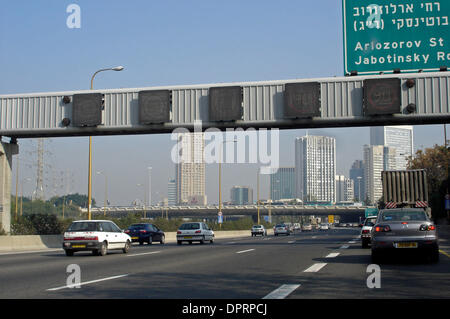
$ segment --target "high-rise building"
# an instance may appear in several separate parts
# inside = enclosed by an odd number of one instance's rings
[[[296,138],[295,145],[295,167],[296,189],[296,197],[304,201],[311,201],[336,202],[335,186],[336,164],[336,143],[335,138],[323,136],[305,136]]]
[[[353,180],[354,190],[354,198],[358,201],[363,201],[366,199],[365,192],[364,166],[364,165],[362,160],[355,160],[350,170],[349,175],[350,179]]]
[[[177,205],[178,202],[177,197],[177,189],[176,180],[174,179],[169,179],[168,184],[168,204],[169,206],[173,206]]]
[[[197,205],[206,205],[205,182],[204,142],[203,133],[180,133],[178,137],[177,150],[177,162],[175,166],[177,200],[179,204],[187,204],[191,203]]]
[[[295,167],[279,167],[276,173],[270,175],[270,195],[272,200],[287,199],[291,199],[296,197],[295,190]]]
[[[235,205],[239,205],[252,204],[253,202],[253,192],[252,188],[245,186],[234,186],[233,188],[232,186],[230,193],[231,203]]]
[[[354,184],[352,179],[348,178],[343,175],[336,175],[336,202],[350,202],[354,200]]]
[[[393,170],[396,166],[396,152],[395,148],[387,147],[380,145],[364,145],[364,168],[365,190],[366,196],[371,204],[376,204],[378,200],[382,197],[382,189],[381,172],[384,170]]]
[[[382,126],[380,127],[370,127],[370,145],[381,145],[389,147],[395,148],[396,152],[395,158],[396,162],[395,167],[390,168],[393,170],[405,170],[407,166],[407,158],[413,155],[413,126]]]

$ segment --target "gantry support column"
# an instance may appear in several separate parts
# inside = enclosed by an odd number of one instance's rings
[[[17,144],[5,143],[1,142],[0,145],[0,220],[1,226],[5,232],[10,233],[11,225],[11,188],[12,166],[12,156],[18,154],[19,148]]]

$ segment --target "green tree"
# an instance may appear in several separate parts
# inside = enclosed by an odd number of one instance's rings
[[[433,219],[436,220],[448,217],[445,212],[444,201],[445,196],[449,191],[449,177],[450,155],[450,150],[446,146],[436,145],[432,148],[427,148],[424,150],[418,150],[414,156],[408,158],[408,169],[425,169],[427,176],[428,187],[430,198],[429,198]]]

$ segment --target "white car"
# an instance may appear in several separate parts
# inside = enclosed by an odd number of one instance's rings
[[[214,230],[210,229],[208,225],[202,222],[188,222],[190,223],[185,223],[180,226],[177,232],[177,245],[181,245],[184,241],[190,244],[195,241],[201,242],[199,243],[202,244],[206,241],[213,243],[214,241]]]
[[[130,236],[126,234],[113,222],[106,220],[81,220],[79,221],[74,221],[64,234],[63,247],[67,256],[73,256],[74,253],[78,251],[90,251],[95,255],[105,256],[109,250],[121,249],[124,253],[128,253],[132,240]]]
[[[319,228],[319,230],[329,230],[329,225],[327,224],[321,224]]]
[[[365,221],[362,227],[361,232],[361,236],[362,248],[367,248],[371,241],[371,231],[376,222],[377,216],[372,216],[374,217],[368,217]]]
[[[302,231],[312,231],[312,225],[310,224],[303,224],[302,227]]]

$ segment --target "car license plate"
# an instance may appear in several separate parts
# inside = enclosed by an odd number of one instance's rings
[[[138,237],[132,237],[132,240],[136,240],[140,238]]]
[[[192,239],[192,236],[185,236],[184,239]]]
[[[401,243],[396,243],[395,246],[397,248],[416,248],[418,247],[417,242],[403,242]]]
[[[72,248],[86,248],[86,245],[72,245]]]

